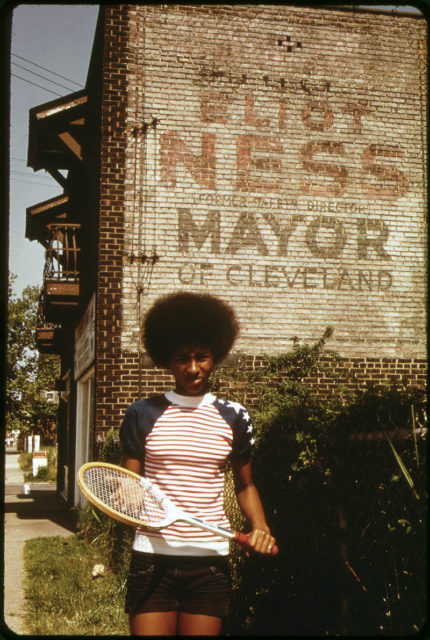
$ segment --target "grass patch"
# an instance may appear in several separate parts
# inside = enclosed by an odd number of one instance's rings
[[[95,545],[90,545],[73,535],[65,538],[60,536],[37,538],[26,541],[24,551],[25,571],[26,621],[28,632],[32,635],[129,635],[128,619],[123,610],[125,591],[126,567],[121,574],[115,574],[110,570],[103,550]],[[96,564],[104,564],[104,574],[94,578],[91,572]]]

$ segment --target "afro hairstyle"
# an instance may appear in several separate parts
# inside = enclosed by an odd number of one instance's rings
[[[233,308],[221,299],[208,294],[184,292],[178,292],[158,298],[145,316],[143,327],[143,340],[148,354],[157,366],[168,367],[175,349],[182,346],[195,345],[210,348],[215,363],[219,363],[227,356],[239,332],[239,325]]]

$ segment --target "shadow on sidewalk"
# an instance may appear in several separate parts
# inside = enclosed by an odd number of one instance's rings
[[[76,521],[75,514],[66,505],[62,499],[58,496],[55,488],[32,488],[30,494],[20,493],[10,497],[4,505],[4,513],[15,513],[18,518],[24,520],[47,520],[68,530],[73,533],[76,532]]]

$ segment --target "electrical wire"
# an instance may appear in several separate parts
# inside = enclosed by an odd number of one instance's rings
[[[12,169],[11,172],[10,170],[11,175],[21,175],[27,177],[33,177],[32,174],[22,171]],[[34,174],[34,177],[43,180],[41,181],[46,180],[51,184],[52,184],[52,179],[47,176]]]
[[[11,173],[17,174],[24,175],[28,176],[30,174],[25,171],[24,171],[17,169],[13,169],[12,168]],[[44,175],[36,174],[31,174],[44,179],[48,179],[48,176]]]
[[[153,246],[152,257],[154,261],[157,257],[157,231],[158,227],[157,220],[157,209],[158,205],[157,198],[157,190],[158,176],[157,172],[158,150],[158,141],[157,128],[158,120],[153,118],[153,130],[154,134],[153,155],[153,170],[154,176],[153,199]]]
[[[68,91],[72,91],[72,89],[53,80],[51,80],[45,76],[29,69],[25,67],[14,62],[11,64],[30,73],[35,76],[39,77]]]
[[[11,55],[18,58],[39,68],[63,79],[82,88],[83,88],[83,85],[72,80],[47,68],[40,65],[29,60],[24,57],[14,53],[11,53]]]
[[[43,183],[30,180],[24,180],[20,178],[16,178],[12,177],[10,178],[11,182],[16,182],[22,184],[29,184],[34,186],[38,188],[41,187],[46,187],[50,188],[54,186],[47,183]]]
[[[32,82],[13,73],[10,74],[10,75],[17,78],[22,80],[27,83],[44,90],[55,95],[59,97],[64,97],[60,94],[47,88]]]

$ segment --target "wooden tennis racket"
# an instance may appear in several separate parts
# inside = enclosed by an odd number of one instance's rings
[[[90,462],[83,465],[79,471],[77,480],[80,490],[89,501],[111,517],[131,526],[153,530],[161,530],[176,521],[183,521],[207,531],[212,532],[225,538],[234,539],[245,546],[249,546],[248,535],[211,524],[187,514],[174,505],[170,499],[155,485],[148,479],[124,468],[116,465],[100,462]],[[272,555],[278,554],[278,549],[275,544],[271,551]]]

